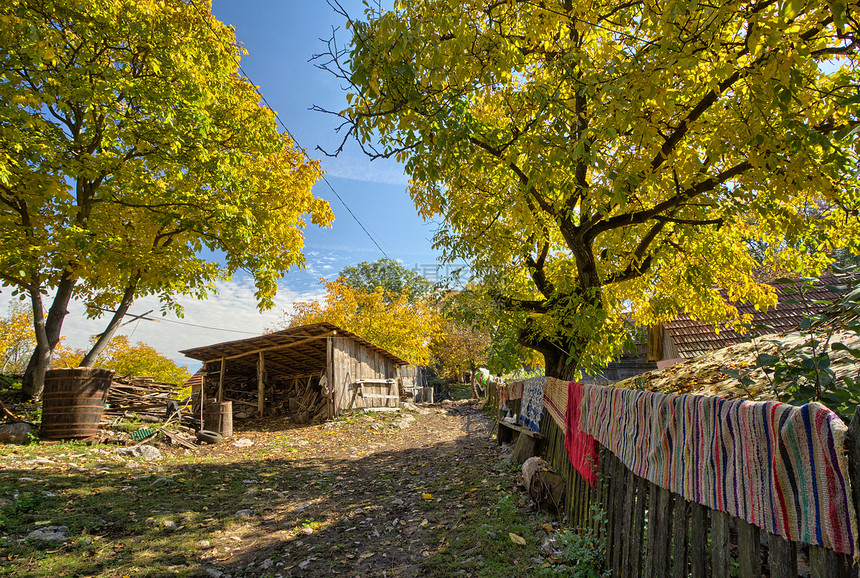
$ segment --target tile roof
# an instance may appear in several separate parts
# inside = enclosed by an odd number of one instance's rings
[[[789,332],[797,329],[800,325],[805,313],[820,311],[823,306],[815,301],[836,299],[838,296],[829,290],[827,286],[845,283],[845,278],[828,275],[820,278],[806,293],[806,304],[798,302],[796,296],[785,292],[786,284],[772,284],[778,293],[778,302],[776,306],[764,311],[756,310],[751,304],[734,303],[740,313],[752,315],[752,334],[759,335]],[[724,325],[717,333],[714,323],[697,321],[684,314],[665,324],[665,328],[672,339],[680,357],[691,358],[747,340],[750,334],[742,335]]]

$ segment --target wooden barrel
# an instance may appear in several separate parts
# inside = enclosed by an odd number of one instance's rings
[[[225,438],[232,437],[233,429],[232,401],[225,402],[207,402],[204,406],[204,424],[203,429],[221,434]]]
[[[434,391],[432,387],[423,387],[422,390],[421,401],[427,403],[434,403]]]
[[[114,371],[100,368],[71,368],[46,371],[42,405],[41,438],[46,439],[88,439],[96,436]]]

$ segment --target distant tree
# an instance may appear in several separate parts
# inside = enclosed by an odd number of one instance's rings
[[[326,287],[327,293],[323,301],[299,302],[294,305],[294,312],[286,317],[285,324],[287,328],[321,322],[329,322],[352,332],[416,365],[425,365],[430,359],[430,344],[439,332],[440,319],[437,310],[425,301],[412,301],[407,292],[387,296],[380,286],[369,292],[349,285],[342,277],[335,281],[320,280]]]
[[[433,364],[440,369],[441,375],[455,375],[459,381],[462,372],[469,371],[472,375],[472,389],[473,397],[477,397],[474,376],[479,367],[487,365],[491,347],[490,335],[486,332],[454,319],[446,318],[442,323],[438,337],[431,343],[431,348]]]
[[[25,304],[19,301],[11,301],[8,308],[8,314],[0,319],[0,365],[0,373],[19,374],[24,371],[27,361],[35,346],[35,340],[33,332],[32,312]]]
[[[433,289],[433,284],[423,276],[405,267],[395,260],[388,258],[383,258],[373,262],[363,262],[353,266],[348,266],[343,269],[339,276],[347,285],[367,293],[373,293],[377,287],[382,288],[384,300],[389,302],[404,293],[411,302],[419,301],[430,295]]]
[[[138,342],[132,345],[128,336],[124,335],[116,335],[110,341],[95,362],[100,367],[114,370],[118,376],[152,377],[157,381],[181,385],[185,383],[191,376],[186,366],[179,366],[172,360],[161,354],[153,347],[143,342]],[[85,350],[70,350],[62,348],[54,362],[54,367],[77,367],[85,354]]]
[[[83,300],[94,317],[107,308],[117,311],[83,363],[90,366],[138,295],[158,295],[166,309],[178,309],[173,295],[188,293],[202,298],[213,291],[215,282],[243,269],[255,278],[259,307],[271,307],[279,278],[292,267],[304,264],[302,228],[307,220],[323,226],[333,219],[328,204],[310,192],[319,175],[317,163],[308,161],[288,135],[278,133],[275,113],[262,106],[256,89],[238,70],[239,49],[232,29],[212,18],[210,0],[154,2],[150,0],[11,0],[0,3],[0,281],[30,296],[37,345],[24,377],[24,393],[37,398],[42,390],[42,375],[60,338],[68,303],[74,296]],[[53,296],[48,309],[43,301],[46,293]]]

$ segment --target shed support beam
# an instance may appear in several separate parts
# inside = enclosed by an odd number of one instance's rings
[[[257,367],[258,397],[258,413],[261,418],[263,416],[264,408],[264,395],[265,391],[264,376],[265,372],[264,359],[264,353],[260,350]]]
[[[219,379],[218,393],[217,398],[218,403],[222,403],[223,401],[224,386],[225,364],[225,359],[221,358],[220,370]]]

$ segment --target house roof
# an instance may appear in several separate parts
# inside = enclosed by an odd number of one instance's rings
[[[757,310],[750,304],[734,303],[741,315],[752,315],[752,334],[757,335],[788,332],[798,329],[805,315],[811,311],[818,312],[824,307],[817,301],[838,299],[838,296],[826,287],[845,283],[845,278],[827,274],[815,281],[806,293],[806,303],[801,303],[796,295],[786,292],[785,289],[795,285],[773,284],[778,296],[778,304],[765,311]],[[747,341],[751,335],[741,335],[724,324],[717,333],[714,323],[697,321],[684,314],[663,325],[670,336],[680,357],[691,358],[741,342]]]
[[[793,332],[787,333],[764,335],[756,338],[755,342],[748,341],[713,351],[694,359],[688,359],[672,366],[644,373],[610,384],[612,387],[653,391],[670,394],[691,394],[734,399],[750,399],[756,401],[775,400],[778,392],[772,382],[773,378],[757,366],[756,358],[761,354],[784,355],[789,351],[802,346],[808,342],[809,334]],[[847,350],[829,350],[828,354],[830,359],[830,367],[837,379],[856,376],[858,368],[857,362]],[[860,336],[851,332],[837,331],[832,336],[832,342],[840,342],[851,348],[860,348]],[[742,376],[751,380],[751,384],[743,387],[737,378],[724,373],[726,369],[739,371]]]
[[[407,361],[351,332],[329,323],[318,323],[310,325],[295,327],[251,338],[219,343],[180,351],[186,356],[204,362],[216,361],[223,359],[229,361],[232,372],[255,372],[259,352],[264,353],[266,371],[270,374],[277,373],[284,375],[299,375],[321,372],[326,366],[327,337],[347,337],[388,358],[396,365],[409,365]]]

